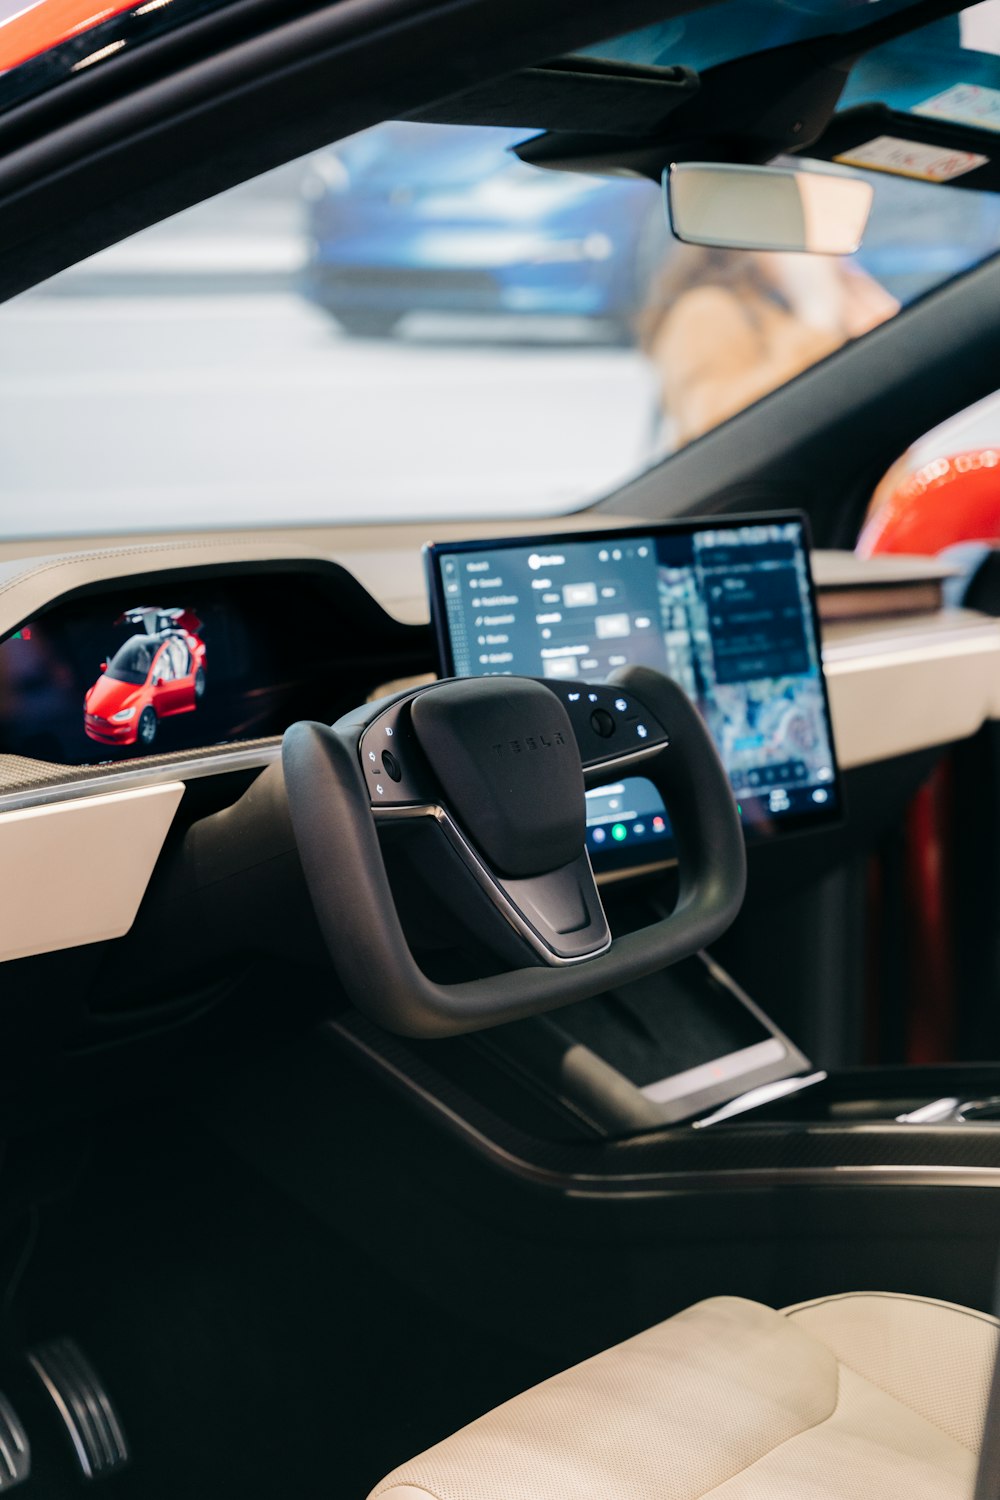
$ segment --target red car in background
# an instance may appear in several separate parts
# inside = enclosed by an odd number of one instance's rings
[[[201,622],[191,610],[145,607],[126,611],[121,622],[141,626],[102,667],[102,675],[84,695],[84,728],[88,738],[102,743],[151,749],[157,738],[161,718],[196,710],[204,695],[206,684],[206,647],[199,634]]]

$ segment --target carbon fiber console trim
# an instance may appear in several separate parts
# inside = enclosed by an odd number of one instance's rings
[[[187,781],[217,774],[264,767],[280,757],[281,740],[278,736],[221,748],[216,746],[194,751],[147,757],[131,766],[123,766],[121,762],[74,768],[0,755],[0,813],[93,795],[152,786],[169,781]],[[27,773],[19,770],[11,791],[6,771],[11,763],[17,768],[36,768],[42,774],[26,780]]]

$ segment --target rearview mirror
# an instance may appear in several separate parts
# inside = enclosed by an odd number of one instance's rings
[[[873,199],[872,186],[860,179],[821,172],[716,163],[681,162],[668,167],[663,176],[666,211],[670,228],[677,239],[689,244],[758,251],[787,251],[834,255],[853,254],[860,246]]]

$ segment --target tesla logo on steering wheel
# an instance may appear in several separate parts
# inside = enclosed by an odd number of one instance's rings
[[[538,734],[504,742],[495,743],[492,748],[499,757],[508,754],[519,755],[526,752],[531,752],[566,744],[565,735],[560,731],[553,731],[550,735]]]

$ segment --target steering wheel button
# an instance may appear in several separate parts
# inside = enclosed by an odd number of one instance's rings
[[[602,738],[609,738],[615,733],[616,725],[613,716],[601,707],[593,711],[590,718],[591,729]]]
[[[385,773],[396,783],[400,782],[402,776],[402,772],[399,763],[394,755],[388,751],[383,751],[382,758],[382,763]]]
[[[614,707],[618,712],[623,713],[627,711],[628,707],[627,701],[624,698],[620,697],[614,700]]]

